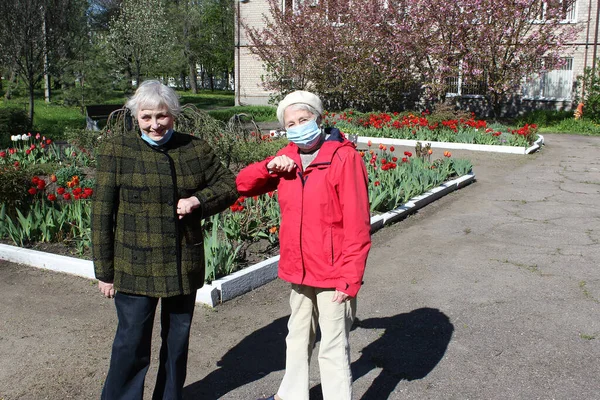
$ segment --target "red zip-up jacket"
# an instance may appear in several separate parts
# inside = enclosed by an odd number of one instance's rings
[[[266,166],[274,156],[248,166],[241,171],[236,179],[237,188],[241,195],[252,196],[266,193],[277,189],[281,209],[279,277],[287,282],[321,288],[333,288],[355,297],[361,286],[368,254],[371,245],[370,230],[370,211],[367,186],[368,180],[366,169],[363,161],[351,142],[345,139],[336,128],[328,130],[330,136],[323,144],[313,162],[303,171],[298,147],[291,142],[276,155],[286,155],[295,161],[296,167],[291,173],[270,173]]]

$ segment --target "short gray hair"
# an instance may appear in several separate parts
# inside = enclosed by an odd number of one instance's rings
[[[309,112],[315,116],[318,124],[319,123],[320,123],[321,114],[313,107],[307,104],[303,103],[296,103],[286,107],[281,114],[279,121],[282,127],[285,127],[284,115],[287,108],[292,108],[298,110],[305,110]]]
[[[126,102],[125,107],[129,109],[134,117],[137,118],[137,115],[141,107],[152,109],[164,106],[168,109],[169,114],[176,118],[180,114],[181,108],[178,95],[173,89],[163,84],[157,80],[148,80],[143,82],[142,82],[132,97]]]

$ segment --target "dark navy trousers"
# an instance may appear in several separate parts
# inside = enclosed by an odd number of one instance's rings
[[[150,364],[151,354],[151,343],[154,317],[159,299],[150,297],[117,292],[114,299],[118,318],[118,326],[113,344],[109,370],[102,393],[101,400],[143,400],[143,395],[145,377]],[[192,294],[165,298],[161,298],[161,336],[162,340],[156,385],[153,394],[153,400],[182,400],[182,392],[186,376],[189,336],[195,302],[195,293]]]

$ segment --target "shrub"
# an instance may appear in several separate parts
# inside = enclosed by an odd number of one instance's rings
[[[101,132],[97,131],[67,127],[64,132],[64,137],[70,145],[79,148],[87,149],[90,153],[98,145],[99,139],[101,135]]]
[[[535,110],[526,113],[522,115],[515,119],[516,125],[521,126],[527,124],[534,124],[540,127],[544,127],[549,125],[553,125],[558,123],[565,119],[573,119],[573,111],[543,110]]]
[[[67,166],[69,167],[64,167],[56,171],[55,176],[56,174],[56,184],[62,187],[66,186],[69,181],[71,181],[72,177],[75,176],[82,177],[83,171],[79,168],[75,166]]]
[[[472,117],[471,113],[467,111],[458,109],[452,104],[448,102],[440,103],[435,106],[435,107],[427,117],[431,124],[440,123],[446,120],[460,120],[461,118],[467,120]]]
[[[0,111],[0,148],[4,148],[10,145],[10,136],[18,134],[26,133],[30,124],[27,114],[24,110],[11,108],[2,108]]]
[[[11,210],[18,206],[25,201],[28,195],[27,189],[31,173],[24,169],[9,167],[0,170],[0,204],[6,204],[8,209]]]

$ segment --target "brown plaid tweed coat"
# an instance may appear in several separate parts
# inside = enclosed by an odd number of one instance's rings
[[[166,297],[191,293],[204,284],[204,257],[201,219],[222,211],[232,204],[237,197],[234,175],[220,161],[205,140],[175,132],[170,140],[163,146],[154,148],[142,140],[135,131],[108,139],[100,148],[97,159],[96,185],[92,207],[92,252],[96,278],[105,282],[113,282],[116,289],[127,293],[158,297]],[[176,211],[178,199],[196,196],[202,205],[179,221]]]

